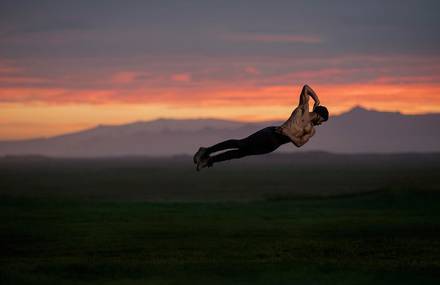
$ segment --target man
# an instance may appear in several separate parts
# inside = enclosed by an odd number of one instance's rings
[[[231,159],[240,158],[249,155],[265,154],[273,151],[283,144],[291,141],[295,146],[300,147],[306,143],[315,133],[315,127],[328,120],[328,111],[326,107],[320,106],[320,102],[318,97],[311,87],[304,85],[300,95],[299,105],[293,111],[288,119],[281,126],[272,126],[266,127],[242,139],[232,139],[226,140],[209,147],[200,147],[193,158],[197,171],[205,167],[212,167],[213,163]],[[314,101],[313,111],[309,113],[309,97],[312,97]],[[211,153],[227,149],[233,149],[216,155],[210,156]]]

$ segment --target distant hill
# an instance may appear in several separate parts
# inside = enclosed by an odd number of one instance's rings
[[[100,125],[94,128],[52,137],[26,140],[6,141],[0,141],[0,155],[40,155],[64,157],[84,157],[138,155],[160,156],[167,155],[192,154],[201,146],[207,146],[229,138],[243,138],[266,126],[281,124],[284,121],[272,121],[253,123],[213,119],[190,119],[180,120],[163,118],[151,121],[141,121],[123,125]],[[329,121],[318,127],[316,134],[304,147],[298,148],[290,143],[281,146],[277,152],[290,152],[318,150],[339,153],[436,152],[440,151],[440,114],[406,115],[396,112],[382,112],[356,107],[351,110],[338,116],[332,116]]]

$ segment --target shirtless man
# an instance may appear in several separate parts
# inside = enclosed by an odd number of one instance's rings
[[[304,85],[301,92],[298,106],[293,111],[290,116],[284,123],[279,126],[272,126],[266,127],[242,139],[232,139],[226,140],[209,147],[200,147],[193,158],[197,171],[204,167],[211,167],[214,163],[226,160],[243,157],[249,155],[265,154],[273,151],[283,144],[291,142],[296,146],[300,147],[306,143],[315,133],[315,127],[328,120],[328,111],[326,107],[320,105],[319,99],[315,92],[308,85]],[[309,96],[314,100],[313,111],[309,113]],[[210,156],[211,153],[227,149],[233,149],[216,155]]]
[[[276,128],[276,132],[283,134],[289,137],[294,145],[300,147],[306,143],[316,132],[314,126],[319,125],[323,122],[328,120],[328,111],[326,107],[320,106],[320,102],[318,97],[311,87],[304,85],[300,97],[299,104],[293,111],[289,119],[280,126]],[[309,113],[309,96],[313,98],[314,102],[313,111]]]

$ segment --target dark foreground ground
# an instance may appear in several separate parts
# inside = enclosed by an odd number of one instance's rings
[[[87,160],[55,160],[40,158],[0,158],[0,284],[440,284],[440,188],[438,180],[440,155],[373,155],[343,156],[315,153],[293,155],[289,157],[267,156],[265,160],[250,159],[217,166],[196,174],[187,156],[159,160],[138,158]]]

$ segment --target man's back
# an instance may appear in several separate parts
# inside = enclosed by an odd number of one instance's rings
[[[278,131],[283,134],[289,137],[294,144],[298,146],[304,143],[300,140],[307,135],[309,139],[315,132],[315,131],[308,117],[309,113],[302,108],[298,107],[293,110],[290,116],[283,124],[279,126]]]

